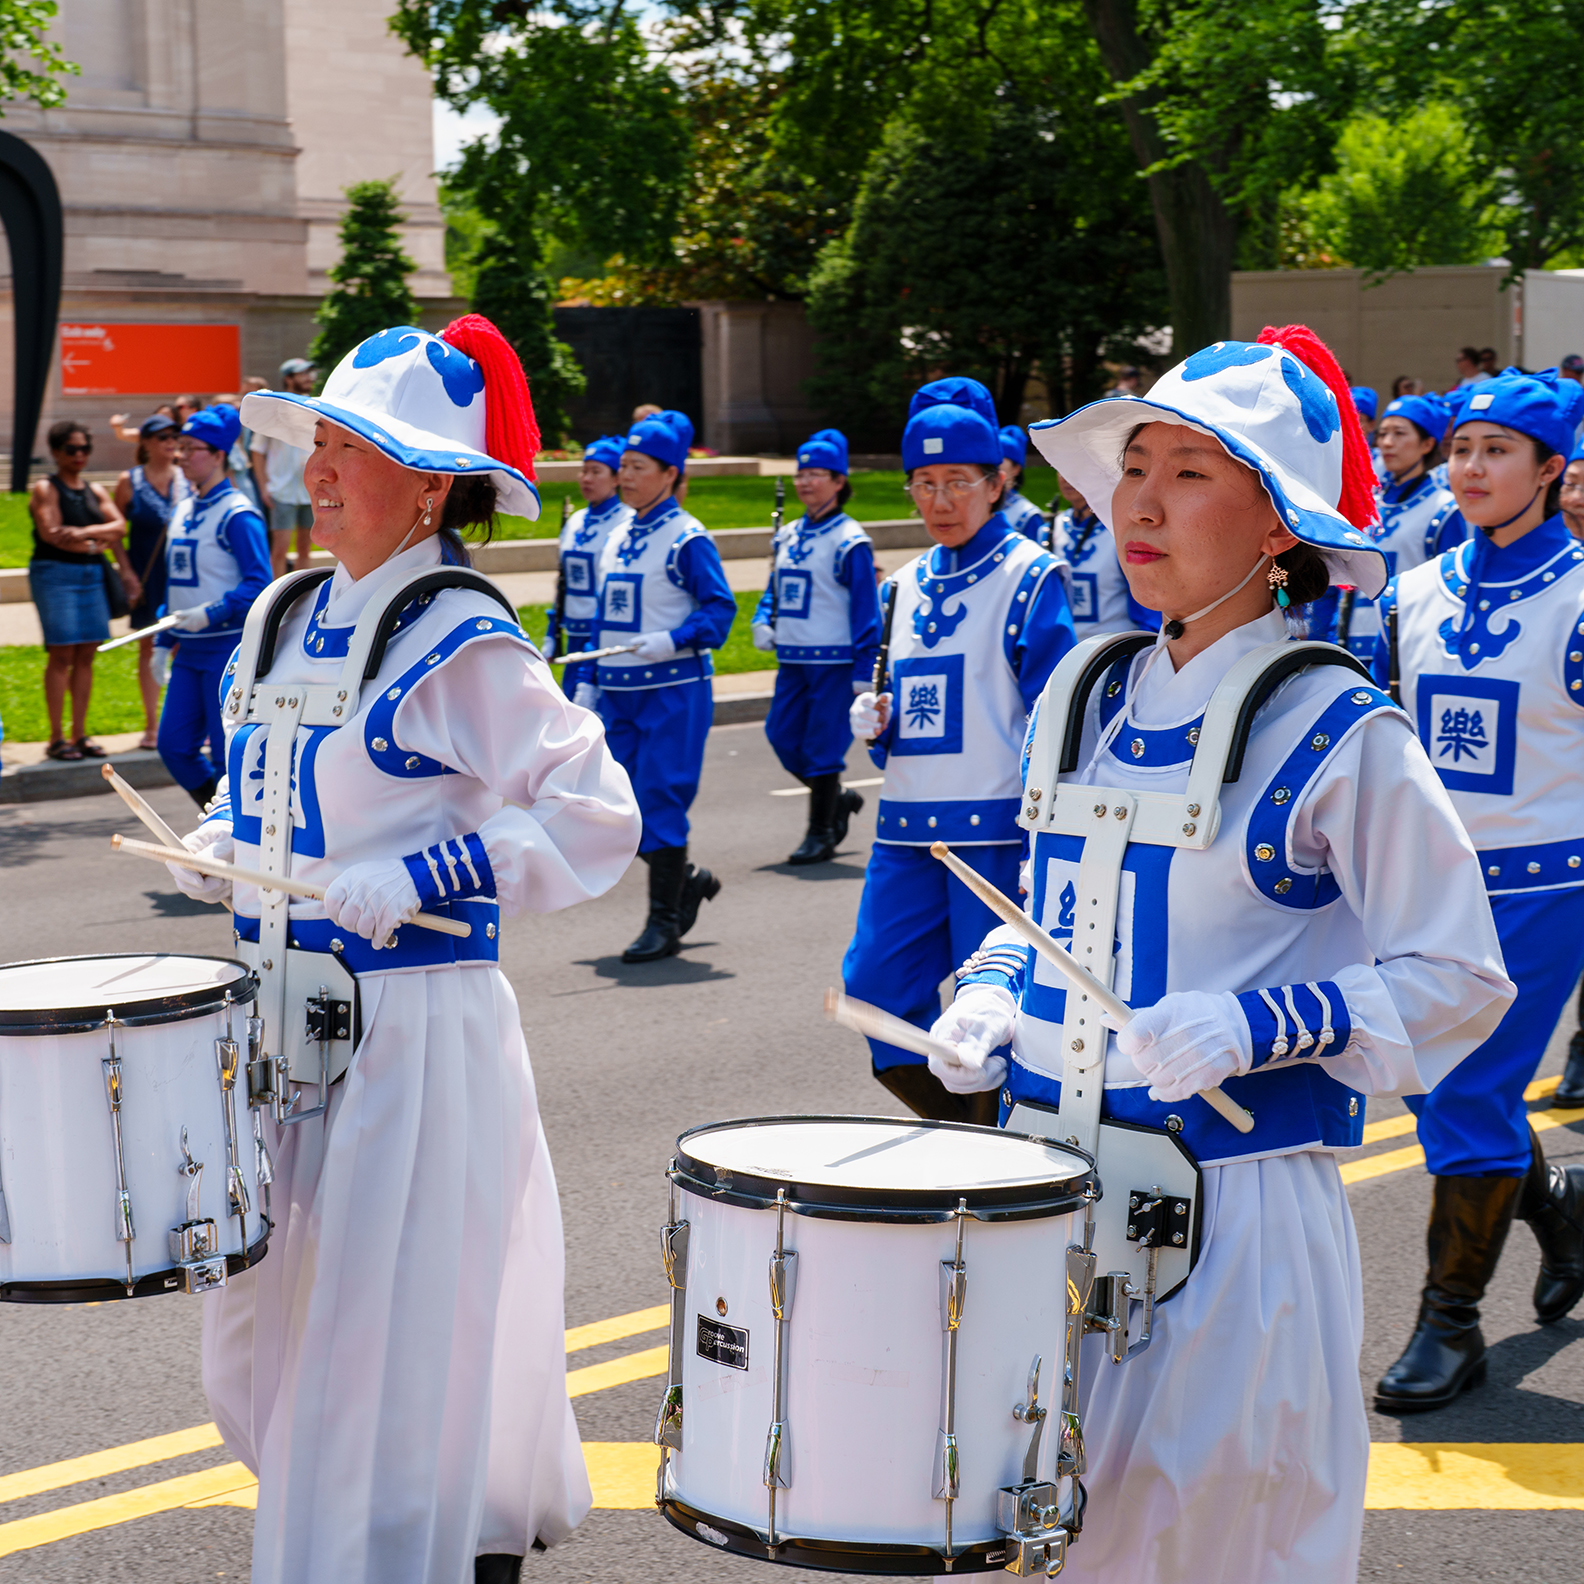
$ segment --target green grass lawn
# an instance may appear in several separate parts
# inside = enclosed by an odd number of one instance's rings
[[[766,478],[726,477],[694,480],[689,489],[686,507],[711,530],[767,526],[773,509],[775,480]],[[860,521],[877,521],[911,516],[911,503],[903,490],[903,474],[898,471],[859,472],[852,476],[854,492],[847,509]],[[543,511],[536,522],[510,516],[499,519],[498,539],[553,538],[559,533],[562,499],[569,499],[575,511],[583,502],[572,483],[542,485]],[[24,496],[0,492],[0,568],[26,566],[31,552],[31,527]],[[1025,478],[1025,493],[1039,505],[1046,506],[1055,492],[1055,474],[1048,468],[1030,469]],[[789,521],[801,511],[788,479],[786,513]]]

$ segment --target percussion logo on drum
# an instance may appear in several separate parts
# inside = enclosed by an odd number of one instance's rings
[[[730,1326],[699,1314],[697,1318],[697,1339],[696,1350],[699,1356],[729,1367],[746,1371],[749,1366],[749,1333],[747,1329]]]

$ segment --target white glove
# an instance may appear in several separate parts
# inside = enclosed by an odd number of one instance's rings
[[[930,1071],[954,1094],[972,1093],[999,1088],[1008,1070],[1005,1058],[990,1053],[1011,1039],[1015,1025],[1017,1007],[1010,994],[1001,986],[979,984],[967,987],[931,1028],[931,1038],[954,1047],[958,1058],[955,1063],[935,1054],[929,1057]]]
[[[400,859],[372,861],[356,864],[343,871],[328,887],[324,901],[325,911],[335,925],[370,939],[378,947],[384,945],[398,926],[410,920],[422,908],[419,896],[406,866]]]
[[[876,696],[871,690],[865,689],[856,696],[850,708],[849,717],[850,727],[855,738],[865,741],[875,739],[884,731],[889,715],[891,695],[887,693]]]
[[[775,648],[775,626],[770,623],[755,623],[752,628],[752,637],[755,648],[761,651],[769,652]]]
[[[634,651],[639,661],[649,663],[657,663],[666,661],[675,657],[677,650],[669,631],[657,631],[640,635],[636,643]]]
[[[206,607],[199,606],[190,608],[174,613],[176,617],[175,626],[177,631],[198,632],[205,630],[210,624],[210,618]]]
[[[150,671],[153,679],[158,687],[163,688],[167,686],[172,664],[173,652],[172,648],[155,645],[150,660]]]
[[[574,704],[582,708],[592,711],[597,711],[601,691],[595,684],[582,680],[575,689],[573,699]]]
[[[224,820],[212,820],[204,823],[181,839],[183,847],[196,855],[204,855],[226,863],[234,861],[234,845],[231,825]],[[168,860],[166,866],[182,894],[200,902],[219,903],[229,899],[233,883],[228,879],[208,875]]]
[[[1211,993],[1188,991],[1168,994],[1151,1007],[1136,1012],[1116,1037],[1117,1050],[1132,1061],[1139,1073],[1150,1082],[1149,1098],[1163,1102],[1180,1101],[1249,1071],[1253,1062],[1252,1034],[1237,998],[1231,992]]]

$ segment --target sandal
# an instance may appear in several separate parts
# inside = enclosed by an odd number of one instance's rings
[[[79,751],[77,757],[106,758],[108,753],[99,745],[84,737],[76,740],[75,746]]]
[[[46,750],[46,758],[64,761],[81,761],[85,756],[79,747],[62,739],[57,739],[49,744]]]
[[[137,747],[139,751],[152,751],[158,748],[157,733],[149,733],[139,740]]]

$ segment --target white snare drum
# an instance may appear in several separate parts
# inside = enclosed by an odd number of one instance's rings
[[[1009,1567],[1008,1535],[1036,1511],[1048,1535],[1057,1535],[1058,1423],[1067,1330],[1066,1249],[1082,1240],[1082,1210],[1093,1187],[1092,1165],[1077,1151],[984,1128],[938,1122],[836,1117],[782,1117],[715,1124],[683,1134],[671,1172],[672,1210],[664,1241],[673,1290],[670,1378],[655,1437],[666,1449],[658,1496],[672,1524],[707,1543],[759,1558],[838,1571],[912,1575]],[[1015,1521],[1017,1486],[1043,1497]],[[1043,1359],[1037,1403],[1029,1393],[1034,1359]]]
[[[270,1225],[260,1189],[270,1177],[267,1152],[249,1117],[246,1059],[255,979],[243,963],[214,957],[128,954],[17,963],[0,967],[0,1302],[79,1302],[216,1288],[264,1255]]]

